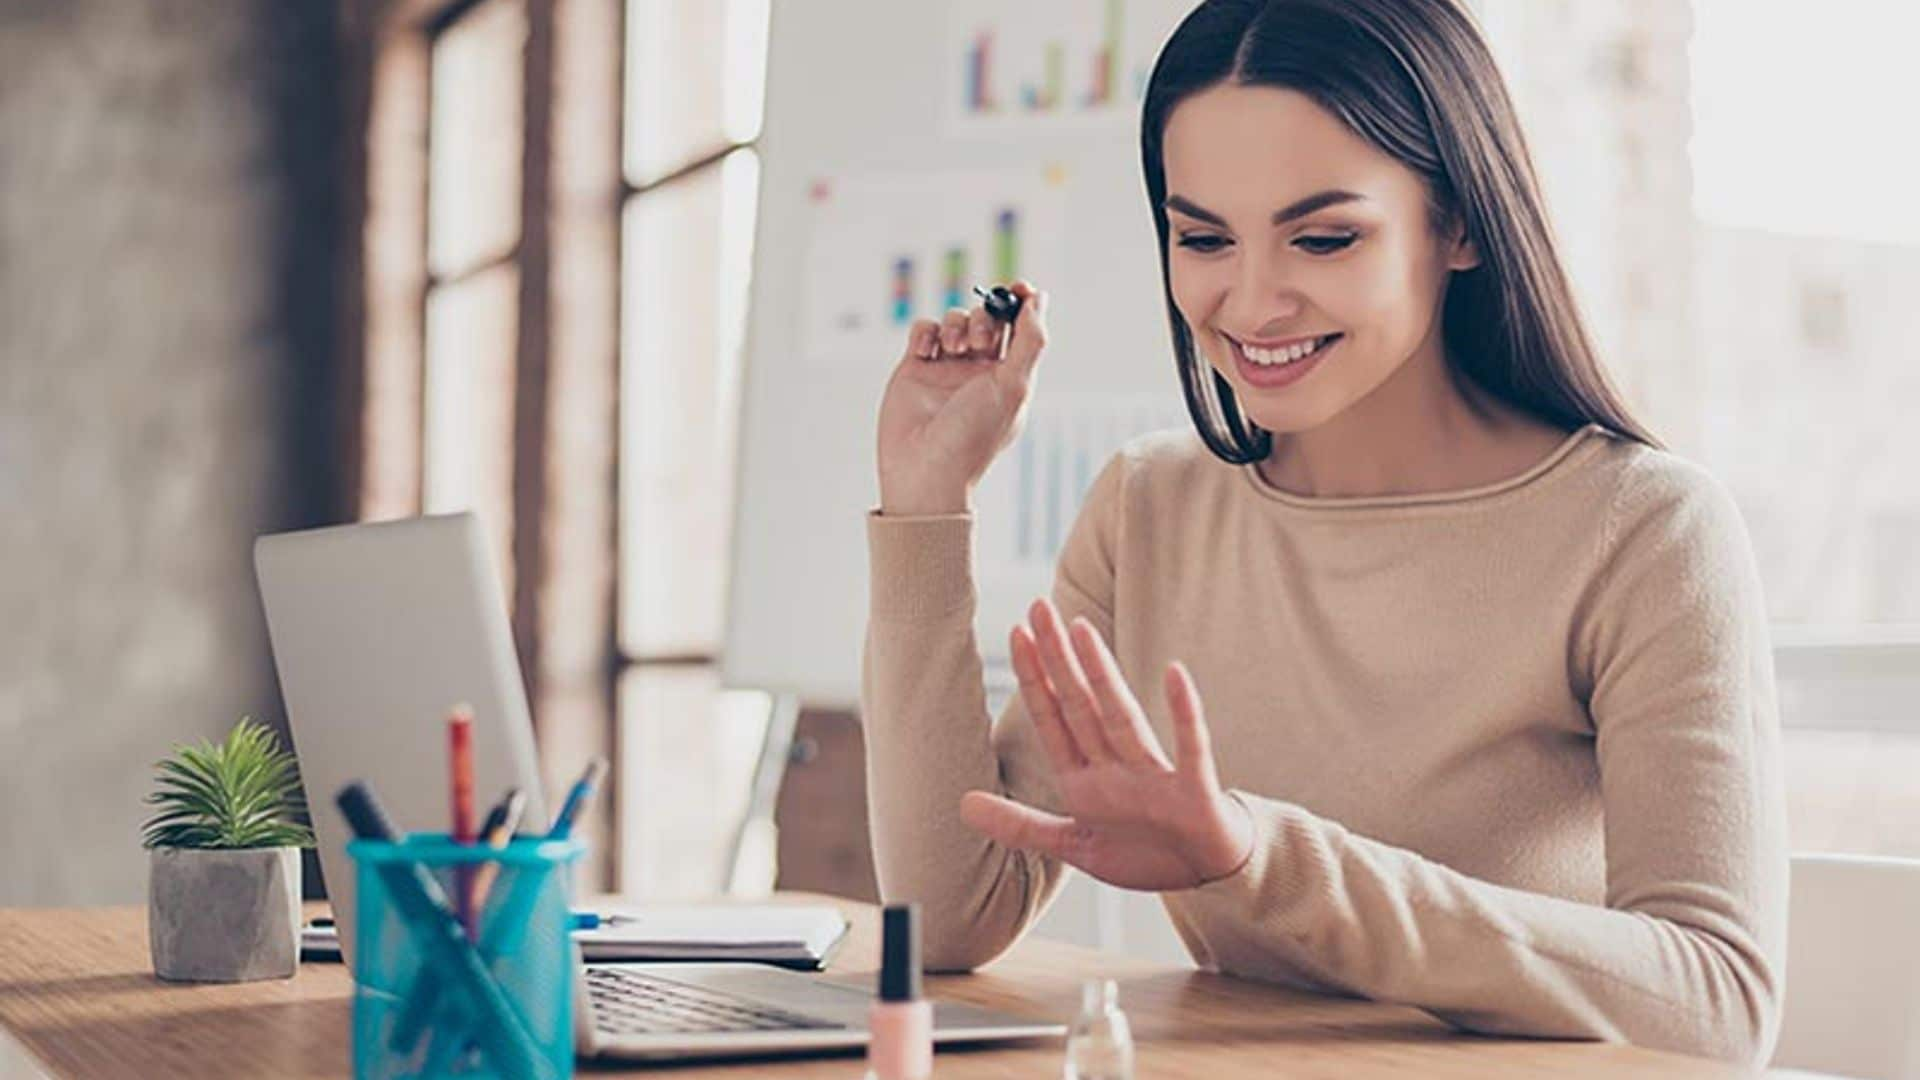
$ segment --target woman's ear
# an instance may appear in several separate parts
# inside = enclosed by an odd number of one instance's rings
[[[1479,266],[1481,261],[1476,245],[1467,236],[1464,222],[1456,217],[1450,230],[1447,266],[1450,271],[1468,270]]]

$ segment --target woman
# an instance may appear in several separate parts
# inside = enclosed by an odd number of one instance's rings
[[[924,905],[929,966],[967,970],[1005,951],[1053,899],[1068,865],[1123,888],[1159,891],[1174,926],[1202,967],[1417,1006],[1460,1028],[1487,1033],[1619,1040],[1757,1065],[1777,1040],[1784,965],[1787,862],[1776,709],[1763,600],[1739,513],[1709,474],[1661,449],[1608,388],[1569,293],[1507,93],[1478,31],[1452,0],[1208,0],[1186,18],[1158,58],[1143,111],[1142,151],[1179,371],[1196,429],[1135,439],[1097,477],[1059,559],[1055,588],[1009,642],[1021,692],[990,726],[974,637],[970,492],[996,453],[1015,437],[1045,340],[1046,293],[1019,282],[1024,307],[1006,339],[979,308],[916,324],[881,405],[878,445],[881,506],[868,518],[872,581],[864,692],[871,818],[882,894]]]

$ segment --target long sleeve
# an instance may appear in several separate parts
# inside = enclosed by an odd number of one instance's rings
[[[968,970],[1004,953],[1039,916],[1063,884],[1065,867],[1056,859],[1007,849],[966,827],[958,813],[962,794],[975,789],[997,792],[1033,806],[1059,810],[1058,794],[1027,715],[1016,694],[990,725],[980,655],[974,632],[976,605],[969,515],[892,518],[869,513],[870,611],[863,657],[862,701],[869,817],[879,889],[885,901],[916,901],[922,906],[924,959],[929,970]],[[1061,553],[1052,596],[1065,618],[1085,615],[1107,636],[1112,630],[1113,563],[1108,529],[1119,472],[1116,458],[1095,480]]]
[[[1605,811],[1606,906],[1514,889],[1464,875],[1416,853],[1359,836],[1294,804],[1238,790],[1256,822],[1254,854],[1235,875],[1167,896],[1170,907],[1200,940],[1201,962],[1230,972],[1281,978],[1297,972],[1368,997],[1414,1005],[1461,1029],[1493,1034],[1605,1039],[1760,1066],[1777,1040],[1785,961],[1787,862],[1777,714],[1765,613],[1747,536],[1731,498],[1705,474],[1685,469],[1682,483],[1626,483],[1606,519],[1568,659],[1573,684],[1587,693]]]

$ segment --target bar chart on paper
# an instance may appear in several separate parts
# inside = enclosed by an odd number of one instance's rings
[[[1136,117],[1157,49],[1188,5],[1156,0],[1052,0],[1039,4],[1017,0],[974,0],[949,7],[947,62],[947,122],[956,129],[995,128],[1039,122],[1055,124],[1065,121],[1130,122]]]
[[[871,511],[877,504],[876,436],[883,399],[903,361],[910,325],[979,306],[974,288],[1025,280],[1048,294],[1049,341],[1021,438],[1008,443],[973,494],[977,610],[992,622],[981,659],[992,667],[1012,615],[1047,588],[1090,486],[1119,445],[1141,430],[1187,425],[1172,356],[1154,216],[1141,202],[1137,121],[1153,57],[1195,0],[821,0],[770,38],[763,167],[742,378],[739,456],[722,670],[728,685],[772,689],[836,707],[859,701],[861,643],[870,614]],[[885,43],[859,52],[859,79],[827,77],[847,63],[849,41]]]
[[[809,358],[839,367],[858,357],[862,383],[871,383],[872,364],[891,365],[899,360],[909,325],[918,318],[940,319],[950,307],[968,308],[978,301],[971,288],[1025,278],[1044,287],[1064,273],[1062,234],[1066,173],[1044,166],[917,174],[858,174],[815,178],[809,195],[812,223],[807,259],[805,346]]]
[[[974,299],[970,289],[974,281],[1009,283],[1020,277],[1019,243],[1021,212],[1016,206],[1002,205],[991,213],[993,225],[990,266],[978,267],[967,245],[950,239],[940,246],[938,256],[938,279],[932,303],[920,303],[924,289],[917,287],[927,269],[921,257],[913,253],[896,255],[892,262],[890,326],[898,330],[908,327],[916,317],[936,317],[952,307],[969,307]]]

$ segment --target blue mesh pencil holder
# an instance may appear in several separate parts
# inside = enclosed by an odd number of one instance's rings
[[[356,865],[358,891],[354,973],[353,1050],[355,1078],[567,1078],[573,1075],[573,945],[570,938],[570,867],[585,851],[582,841],[516,838],[502,849],[456,844],[443,834],[415,834],[398,843],[355,839],[346,846]],[[471,939],[455,914],[463,890],[471,899],[475,934]]]

